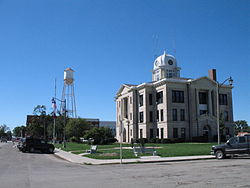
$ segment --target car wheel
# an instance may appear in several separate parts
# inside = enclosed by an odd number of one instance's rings
[[[216,158],[219,159],[224,159],[225,157],[224,153],[220,150],[216,151]]]
[[[32,146],[29,150],[29,152],[33,153],[35,150]]]
[[[49,148],[48,149],[48,153],[53,153],[54,151],[55,150],[51,147]]]

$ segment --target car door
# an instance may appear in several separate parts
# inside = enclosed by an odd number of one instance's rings
[[[247,154],[250,154],[250,135],[245,135],[248,149],[247,152]]]
[[[246,138],[248,137],[243,136],[239,136],[238,139],[238,150],[239,154],[247,154],[248,152],[248,146],[247,139]]]
[[[232,137],[234,138],[230,138],[225,145],[225,153],[228,154],[238,154],[239,150],[238,152],[238,137]]]
[[[35,139],[34,142],[34,148],[37,150],[41,150],[41,139]]]

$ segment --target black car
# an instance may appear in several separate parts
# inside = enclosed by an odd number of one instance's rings
[[[211,154],[216,156],[217,159],[222,159],[228,157],[244,155],[250,155],[250,136],[249,134],[245,134],[247,135],[234,137],[231,138],[224,144],[213,146],[212,145],[212,149]]]
[[[53,144],[46,143],[48,142],[42,139],[30,137],[29,137],[25,139],[24,139],[20,146],[19,145],[19,150],[21,150],[23,152],[33,152],[38,151],[46,153],[53,153],[55,148]]]
[[[3,142],[7,143],[7,138],[3,137],[1,137],[0,141]]]

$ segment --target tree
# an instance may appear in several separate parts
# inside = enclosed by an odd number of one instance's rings
[[[33,113],[34,114],[38,116],[42,119],[43,123],[43,138],[46,139],[47,139],[47,127],[46,118],[47,120],[46,115],[46,106],[44,105],[38,105],[34,108]]]
[[[26,128],[27,134],[27,135],[37,137],[42,137],[42,136],[44,132],[43,124],[41,120],[40,116],[39,116],[35,115],[37,116],[32,116],[28,125],[27,126],[27,130]]]
[[[112,133],[112,130],[110,128],[106,127],[102,127],[98,128],[96,127],[86,132],[86,134],[84,136],[85,139],[88,139],[93,138],[94,140],[94,144],[106,144],[113,143],[117,141],[114,137]]]
[[[239,132],[249,131],[249,127],[247,121],[245,120],[238,120],[234,122],[235,130],[236,130],[236,134]]]
[[[0,126],[0,137],[7,137],[7,131],[9,131],[9,127],[6,125],[4,124]]]
[[[26,127],[24,126],[18,126],[14,128],[13,131],[13,135],[17,137],[24,137],[26,134]]]
[[[69,119],[67,123],[65,129],[67,139],[68,138],[75,137],[78,142],[80,139],[80,137],[82,137],[86,131],[92,128],[93,126],[91,125],[85,120],[81,118],[78,118],[74,119]]]
[[[12,138],[12,132],[10,130],[6,132],[6,134],[7,140],[11,140]]]
[[[38,105],[34,108],[33,113],[34,115],[43,116],[41,115],[46,115],[46,106],[44,105]]]

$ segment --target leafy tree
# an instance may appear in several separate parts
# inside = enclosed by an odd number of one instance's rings
[[[24,137],[26,134],[26,127],[24,126],[18,126],[14,128],[13,131],[13,135],[17,137]]]
[[[61,140],[61,141],[63,140],[64,130],[64,116],[57,116],[55,122],[55,135],[57,140]],[[52,114],[48,117],[47,118],[47,132],[48,138],[52,139],[53,138],[53,134],[54,124],[53,114]],[[69,118],[66,118],[66,123],[68,119]]]
[[[41,115],[46,115],[46,106],[44,105],[38,105],[34,108],[33,113],[34,115],[43,116]]]
[[[37,137],[42,137],[44,133],[44,129],[42,119],[41,121],[41,117],[36,115],[37,116],[33,116],[30,121],[28,125],[27,126],[27,130],[26,128],[27,134],[27,135]]]
[[[236,132],[236,134],[239,132],[250,131],[249,128],[248,124],[246,120],[237,120],[239,121],[235,121],[234,124]]]
[[[74,137],[79,141],[80,139],[80,137],[82,137],[86,131],[92,128],[92,125],[91,125],[85,120],[81,118],[78,118],[74,119],[69,119],[66,125],[66,130],[65,128],[66,136],[67,138]]]
[[[112,133],[112,130],[110,128],[106,127],[102,127],[98,128],[96,127],[86,132],[86,134],[84,136],[85,139],[88,139],[93,138],[94,140],[94,144],[106,144],[113,143],[117,141],[114,137]]]
[[[11,140],[12,138],[12,132],[10,130],[6,132],[6,134],[7,140]]]
[[[46,139],[47,139],[47,119],[46,110],[46,106],[44,105],[38,105],[34,108],[33,113],[33,114],[37,115],[42,119],[43,127],[43,138]]]
[[[6,137],[7,135],[7,131],[9,131],[9,127],[6,125],[4,124],[0,126],[0,137]]]

